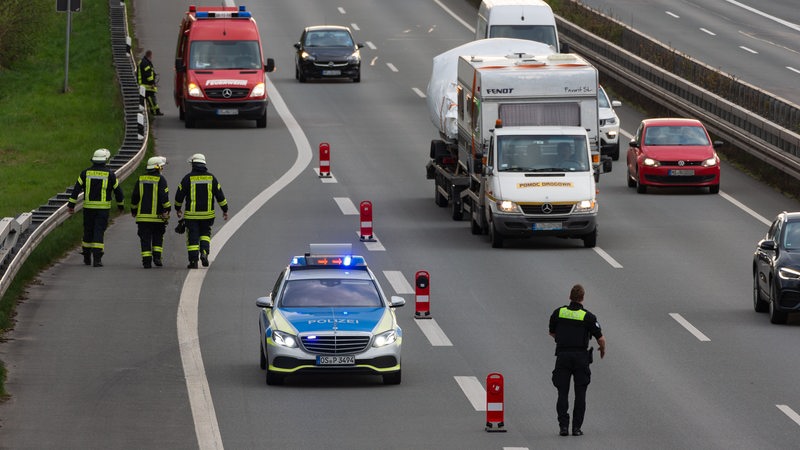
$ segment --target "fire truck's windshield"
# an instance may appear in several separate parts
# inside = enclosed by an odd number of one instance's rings
[[[195,41],[191,43],[190,54],[190,69],[208,70],[237,69],[259,69],[262,65],[258,41]]]

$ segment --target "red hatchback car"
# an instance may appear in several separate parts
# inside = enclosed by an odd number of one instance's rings
[[[645,193],[648,186],[666,187],[677,186],[689,186],[708,187],[711,194],[718,193],[720,184],[720,161],[715,149],[723,145],[721,141],[712,142],[707,131],[700,121],[693,119],[671,118],[655,118],[643,120],[637,130],[634,138],[629,144],[627,155],[627,182],[629,187],[636,187],[638,193]]]

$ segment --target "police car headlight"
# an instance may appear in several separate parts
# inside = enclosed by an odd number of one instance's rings
[[[514,202],[510,201],[496,201],[497,208],[499,212],[508,213],[519,213],[521,212],[518,205]]]
[[[275,330],[273,332],[272,339],[277,345],[284,346],[290,348],[298,348],[297,340],[295,336],[288,333],[283,332]]]
[[[592,200],[584,200],[575,205],[575,213],[586,213],[593,212],[596,207],[596,201]]]
[[[265,94],[265,83],[261,82],[263,83],[258,83],[252,90],[250,96],[251,97],[263,97]]]
[[[187,91],[188,91],[189,96],[194,97],[201,97],[203,96],[202,92],[200,88],[197,84],[193,83],[189,83]]]
[[[791,268],[781,267],[778,272],[781,279],[790,280],[800,280],[800,271]]]
[[[377,348],[382,347],[389,345],[393,343],[397,340],[397,335],[396,330],[390,330],[376,335],[373,341],[373,347]]]

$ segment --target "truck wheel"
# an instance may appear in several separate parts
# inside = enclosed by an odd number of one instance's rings
[[[472,217],[471,220],[471,233],[474,235],[479,235],[483,234],[483,229],[480,224],[476,221],[474,217]]]
[[[256,119],[256,127],[259,128],[266,128],[267,126],[267,114],[266,110],[261,118]]]
[[[185,128],[190,129],[192,129],[196,127],[196,120],[193,114],[186,110],[185,113]]]
[[[593,248],[596,246],[597,236],[597,228],[595,228],[592,232],[582,237],[583,243],[584,241],[584,247],[587,248]]]
[[[434,186],[435,191],[434,194],[435,202],[437,206],[441,207],[445,207],[448,205],[448,201],[446,197],[442,194],[439,191],[437,182],[435,179]]]
[[[618,161],[620,156],[619,150],[619,142],[617,142],[617,143],[612,149],[611,153],[611,157],[613,161]]]
[[[493,248],[503,248],[504,241],[504,237],[497,231],[492,220],[490,220],[489,225],[489,232],[490,236],[491,244]]]
[[[185,111],[183,107],[184,106],[179,106],[179,120],[183,121],[184,119],[185,121]]]

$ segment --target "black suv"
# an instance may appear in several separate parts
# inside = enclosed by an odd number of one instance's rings
[[[360,50],[364,45],[360,43],[356,44],[348,27],[331,25],[322,26],[311,26],[304,29],[300,39],[294,46],[296,50],[295,64],[296,69],[295,78],[302,83],[311,78],[349,78],[354,82],[361,82],[361,63]]]
[[[772,223],[764,239],[760,240],[754,254],[753,265],[753,299],[755,312],[764,312],[769,311],[770,321],[776,324],[786,323],[788,313],[800,311],[800,212],[781,212]]]

